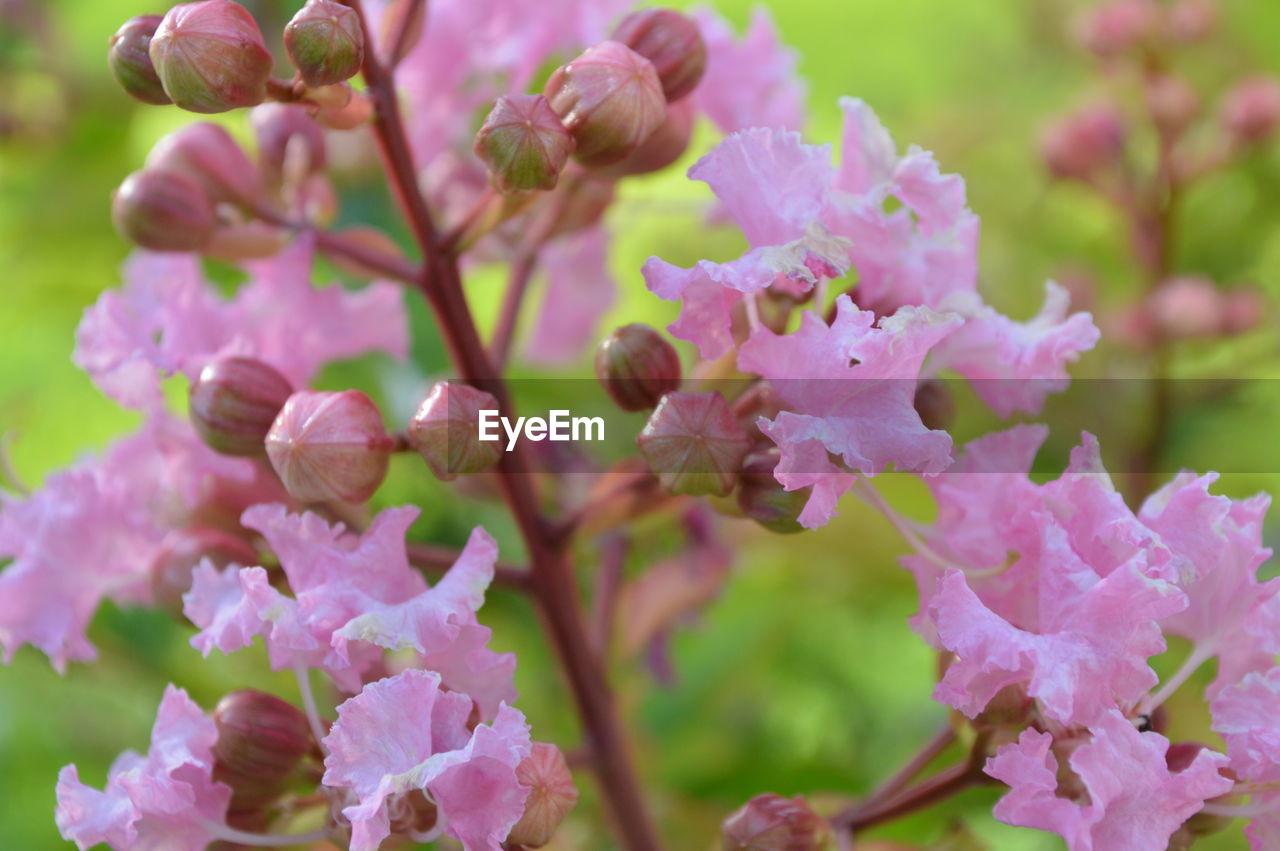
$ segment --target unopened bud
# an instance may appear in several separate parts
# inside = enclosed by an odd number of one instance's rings
[[[831,833],[828,824],[811,809],[802,797],[788,798],[772,794],[762,794],[753,798],[725,820],[722,826],[722,848],[726,851],[819,851],[830,847]]]
[[[333,0],[308,0],[284,29],[284,43],[287,51],[305,83],[312,87],[331,85],[349,79],[360,71],[364,54],[364,38],[359,16],[354,9]]]
[[[182,599],[192,586],[192,571],[206,558],[219,570],[233,564],[252,566],[258,562],[257,552],[245,540],[218,529],[204,525],[171,531],[165,538],[151,565],[150,582],[155,604],[176,619],[183,621],[184,604]]]
[[[664,120],[666,103],[656,71],[648,60],[618,42],[606,41],[590,48],[577,58],[556,70],[546,84],[544,93],[553,109],[577,142],[575,157],[586,166],[603,166],[622,159],[646,140]]]
[[[108,59],[109,66],[116,80],[127,93],[138,100],[149,104],[162,105],[171,103],[156,72],[149,53],[150,42],[163,18],[158,15],[143,15],[132,18],[125,22],[110,40]]]
[[[540,95],[510,95],[499,98],[476,136],[474,150],[487,166],[494,186],[500,191],[547,190],[554,188],[568,158],[575,146],[574,139],[551,108],[546,98]]]
[[[326,164],[326,146],[323,130],[302,106],[272,103],[256,107],[249,116],[258,142],[258,158],[267,181],[277,190],[285,181],[296,185],[309,175],[323,170]]]
[[[258,194],[258,172],[240,146],[222,126],[208,122],[195,122],[165,136],[151,150],[147,158],[147,167],[181,173],[199,182],[210,199],[217,203],[250,204]]]
[[[1218,8],[1214,0],[1178,0],[1168,8],[1169,29],[1174,38],[1183,43],[1192,43],[1203,40],[1211,35],[1217,24],[1218,16]]]
[[[1126,136],[1124,125],[1118,113],[1108,105],[1100,104],[1085,107],[1061,119],[1046,130],[1042,138],[1041,150],[1043,159],[1050,172],[1057,178],[1088,180],[1101,171],[1119,162],[1125,146]]]
[[[613,177],[622,177],[656,172],[676,162],[687,150],[691,139],[696,115],[696,108],[692,100],[685,99],[667,106],[664,122],[634,151],[618,162],[606,168],[603,173]]]
[[[750,447],[750,440],[720,393],[689,393],[671,392],[664,395],[636,440],[640,451],[666,491],[677,494],[726,496],[732,490],[744,458]]]
[[[662,335],[647,325],[631,324],[617,329],[600,343],[595,356],[595,371],[599,381],[616,405],[626,411],[648,410],[656,406],[664,394],[679,389],[681,382],[681,364],[676,350]]]
[[[780,452],[775,448],[750,454],[743,463],[737,494],[738,506],[745,516],[767,529],[776,533],[787,534],[804,531],[797,519],[811,495],[810,487],[788,491],[775,479],[774,471],[780,459]]]
[[[1169,74],[1162,74],[1148,80],[1145,90],[1147,108],[1158,127],[1167,132],[1176,133],[1186,128],[1196,117],[1200,108],[1200,99],[1195,90],[1185,79]]]
[[[1082,47],[1100,58],[1111,59],[1136,49],[1147,43],[1155,34],[1159,21],[1159,9],[1153,0],[1110,0],[1088,11],[1079,19],[1076,27],[1078,40]]]
[[[225,783],[232,788],[234,801],[242,808],[247,802],[273,798],[283,790],[300,762],[312,750],[313,740],[306,715],[295,706],[272,695],[256,690],[246,689],[229,693],[220,700],[212,715],[217,728],[217,739],[212,749],[215,761],[214,779]]]
[[[947,431],[954,422],[956,417],[956,408],[954,399],[944,383],[936,379],[925,379],[918,384],[914,397],[914,407],[924,426],[929,429]]]
[[[1222,110],[1222,123],[1234,141],[1244,144],[1259,144],[1272,136],[1280,124],[1280,81],[1270,76],[1260,75],[1245,79],[1234,86],[1225,97]]]
[[[460,475],[482,472],[496,464],[501,454],[501,441],[480,441],[479,436],[479,412],[483,410],[498,411],[498,401],[490,394],[463,383],[441,381],[434,386],[413,417],[408,430],[410,444],[422,455],[437,478],[447,481]]]
[[[377,406],[363,392],[353,389],[340,392],[299,392],[290,397],[266,437],[266,450],[272,465],[290,494],[302,502],[344,501],[358,503],[368,500],[385,479],[394,442],[387,433]]]
[[[244,7],[230,0],[203,0],[174,6],[164,17],[150,44],[150,56],[167,95],[180,108],[199,113],[218,113],[259,104],[266,98],[266,86],[274,63],[255,20]]]
[[[1225,309],[1223,294],[1210,279],[1194,276],[1183,276],[1164,281],[1148,298],[1146,308],[1157,331],[1162,338],[1172,340],[1212,337],[1220,333],[1224,325]]]
[[[1264,310],[1264,298],[1258,290],[1251,288],[1239,288],[1226,294],[1224,309],[1224,334],[1242,334],[1254,329],[1262,322]]]
[[[290,382],[266,362],[246,357],[224,357],[207,364],[190,389],[190,417],[197,432],[205,443],[222,454],[249,457],[265,454],[265,439],[275,420],[293,392]]]
[[[214,207],[201,185],[187,175],[165,170],[145,169],[129,175],[117,190],[112,203],[112,219],[119,233],[141,247],[155,251],[183,252],[200,250],[209,240],[217,225]]]
[[[529,757],[520,763],[515,772],[519,783],[530,788],[523,814],[506,839],[508,844],[536,848],[546,845],[566,816],[576,805],[579,795],[564,755],[556,745],[534,741]]]
[[[653,8],[635,12],[625,17],[614,30],[611,39],[625,45],[652,63],[660,81],[666,100],[671,104],[691,93],[700,81],[706,67],[706,47],[697,23],[689,16],[669,8]]]

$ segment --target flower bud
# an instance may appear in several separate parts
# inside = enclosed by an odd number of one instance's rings
[[[617,329],[600,343],[595,356],[595,370],[598,379],[616,405],[626,411],[636,411],[652,409],[666,393],[679,389],[681,382],[681,364],[676,350],[663,336],[649,326],[641,324],[631,324]]]
[[[664,395],[636,440],[639,450],[666,490],[675,494],[724,496],[731,492],[744,458],[750,447],[750,440],[719,392],[693,393],[670,392]]]
[[[241,810],[250,801],[273,798],[283,791],[299,763],[312,750],[313,740],[306,715],[294,705],[269,694],[251,688],[228,693],[219,702],[213,714],[218,736],[212,750],[215,761],[214,779],[225,783],[232,788],[234,805]]]
[[[1114,109],[1104,103],[1085,107],[1061,119],[1047,129],[1042,137],[1041,152],[1046,165],[1051,173],[1057,178],[1088,180],[1104,169],[1119,162],[1124,149],[1126,134],[1122,120]]]
[[[500,441],[480,441],[479,436],[479,411],[499,409],[497,400],[490,394],[466,384],[444,381],[436,383],[410,422],[408,432],[410,444],[422,455],[438,479],[449,481],[460,475],[482,472],[496,464],[502,451]]]
[[[1264,300],[1261,292],[1251,288],[1234,289],[1225,295],[1223,332],[1230,335],[1242,334],[1254,329],[1262,322],[1264,310]]]
[[[611,39],[625,45],[653,64],[668,103],[674,103],[692,92],[702,77],[706,64],[706,47],[697,23],[689,16],[669,8],[652,8],[635,12],[625,17],[614,30]]]
[[[246,357],[223,357],[205,366],[197,380],[191,385],[189,397],[190,418],[197,432],[205,443],[222,454],[249,457],[265,454],[265,439],[279,413],[293,392],[289,381],[266,362]]]
[[[150,56],[167,95],[181,108],[198,113],[218,113],[261,103],[266,97],[266,87],[273,65],[273,58],[266,48],[258,24],[244,7],[230,0],[203,0],[174,6],[164,17],[150,44]]]
[[[360,71],[364,54],[364,37],[358,14],[354,9],[333,0],[308,0],[284,29],[285,48],[305,83],[311,87],[331,85],[349,79]]]
[[[956,408],[954,399],[944,383],[936,379],[925,379],[918,384],[914,397],[914,407],[925,427],[934,430],[947,431],[956,419]]]
[[[687,150],[691,139],[697,111],[692,100],[687,99],[668,105],[663,123],[634,151],[617,163],[606,168],[603,173],[612,177],[622,177],[656,172],[676,162]]]
[[[1217,25],[1218,8],[1214,0],[1177,0],[1168,9],[1169,30],[1175,39],[1183,43],[1192,43],[1203,40],[1211,34]]]
[[[644,142],[663,121],[666,103],[656,71],[649,61],[625,46],[614,41],[606,41],[590,48],[577,58],[556,70],[546,84],[544,93],[552,108],[576,140],[575,157],[586,166],[599,166],[617,162]]]
[[[1145,90],[1145,96],[1147,108],[1158,127],[1167,132],[1176,133],[1185,129],[1195,118],[1200,108],[1200,100],[1194,88],[1183,78],[1170,74],[1160,74],[1148,80]]]
[[[162,19],[160,15],[143,15],[132,18],[125,22],[110,40],[108,59],[109,66],[116,80],[129,95],[145,103],[160,105],[168,104],[172,102],[165,93],[149,54],[150,43]]]
[[[1213,337],[1221,332],[1225,319],[1224,295],[1210,279],[1194,276],[1182,276],[1165,281],[1151,294],[1146,303],[1146,309],[1160,336],[1169,340]]]
[[[737,495],[738,505],[743,514],[765,528],[776,533],[787,534],[803,531],[798,518],[811,494],[811,487],[786,491],[773,475],[781,454],[775,447],[748,455],[742,466]]]
[[[206,558],[219,570],[233,564],[250,567],[258,562],[258,554],[245,540],[218,529],[206,526],[196,526],[170,532],[165,538],[151,565],[150,582],[155,604],[176,619],[184,620],[183,595],[190,590],[192,583],[192,571]]]
[[[368,500],[385,478],[394,442],[386,432],[377,406],[363,392],[353,389],[340,392],[299,392],[290,397],[269,431],[266,440],[266,450],[272,465],[290,494],[302,502],[344,501],[358,503]]]
[[[1138,48],[1151,39],[1159,24],[1159,9],[1152,0],[1110,0],[1085,13],[1077,22],[1077,38],[1082,47],[1102,59],[1112,59]]]
[[[259,163],[269,184],[277,189],[286,182],[298,186],[306,176],[323,170],[326,164],[326,147],[323,129],[311,118],[306,107],[275,103],[257,106],[249,116],[257,139]]]
[[[186,126],[162,138],[151,150],[146,161],[148,167],[181,173],[197,181],[212,201],[245,204],[251,203],[258,195],[258,173],[241,147],[222,126],[208,122],[198,122]]]
[[[1261,143],[1273,135],[1280,124],[1280,82],[1274,77],[1259,75],[1240,81],[1227,94],[1223,103],[1221,120],[1229,136],[1238,143],[1247,145]]]
[[[576,142],[542,95],[510,95],[499,98],[477,134],[474,147],[475,152],[488,167],[493,184],[500,192],[553,189]]]
[[[118,233],[141,247],[155,251],[198,251],[208,242],[217,224],[213,204],[198,182],[185,175],[166,170],[144,169],[128,176],[115,193],[112,204],[112,217]]]
[[[762,794],[753,798],[725,820],[722,826],[722,848],[726,851],[819,851],[830,846],[830,829],[826,822],[811,809],[802,797],[788,798],[773,794]]]
[[[512,829],[506,840],[508,844],[536,848],[546,845],[566,816],[576,805],[579,795],[564,755],[556,745],[540,742],[534,742],[529,756],[517,766],[516,775],[519,783],[530,788],[522,817]]]
[[[291,241],[292,234],[287,230],[262,221],[252,221],[239,224],[224,225],[218,228],[202,250],[205,256],[233,263],[238,263],[245,260],[262,259],[275,256]]]

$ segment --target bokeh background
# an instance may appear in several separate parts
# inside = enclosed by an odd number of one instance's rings
[[[913,584],[894,559],[905,550],[884,521],[850,497],[838,521],[815,533],[781,539],[729,520],[726,531],[738,549],[733,574],[713,602],[672,637],[673,682],[660,686],[641,660],[618,659],[616,671],[654,805],[674,849],[707,849],[719,818],[756,792],[813,793],[819,802],[864,793],[896,768],[947,716],[929,697],[937,662],[905,623],[915,608]],[[983,219],[982,276],[987,299],[1017,317],[1037,307],[1045,277],[1092,276],[1100,312],[1133,296],[1138,278],[1113,211],[1080,189],[1050,183],[1037,159],[1037,132],[1050,117],[1099,90],[1090,62],[1070,44],[1067,22],[1083,4],[1069,0],[778,0],[768,5],[786,41],[797,49],[810,94],[809,140],[837,141],[839,95],[861,96],[877,109],[901,145],[919,143],[968,180],[971,204]],[[97,393],[69,358],[79,314],[110,286],[128,249],[108,222],[109,193],[160,136],[191,116],[135,104],[115,87],[105,67],[106,39],[127,16],[163,10],[140,0],[0,0],[0,426],[16,478],[29,485],[133,427],[134,418]],[[202,662],[186,642],[189,631],[156,613],[105,606],[90,631],[102,660],[58,676],[40,654],[25,648],[0,674],[0,847],[25,851],[65,848],[53,825],[54,781],[59,766],[75,760],[87,782],[101,782],[111,759],[124,747],[143,748],[163,684],[176,681],[208,708],[227,690],[251,685],[295,697],[292,680],[269,674],[260,648]],[[1280,149],[1199,187],[1184,205],[1177,265],[1228,283],[1251,282],[1280,297]],[[681,168],[628,184],[609,221],[617,235],[612,267],[623,293],[611,318],[665,324],[673,310],[646,293],[637,270],[655,252],[675,261],[731,256],[741,237],[701,226],[706,189],[683,178],[684,167],[715,141],[704,127]],[[1272,470],[1249,468],[1251,453],[1276,447],[1280,389],[1263,379],[1237,405],[1184,407],[1171,430],[1170,456],[1202,467],[1227,466],[1222,490],[1235,495],[1280,485]],[[519,652],[518,686],[537,736],[572,745],[577,735],[565,693],[524,602],[495,591],[484,613],[499,649]],[[928,848],[1057,849],[1058,839],[1000,825],[989,816],[996,790],[973,790],[940,807],[872,834]],[[1209,91],[1251,68],[1280,73],[1280,5],[1268,0],[1225,0],[1224,33],[1217,43],[1191,52],[1186,71]],[[508,522],[494,506],[452,499],[410,458],[398,460],[380,502],[416,501],[425,511],[414,533],[426,540],[457,543],[477,521],[496,531],[513,559],[519,552]],[[1174,374],[1269,378],[1280,373],[1273,321],[1243,339],[1178,349]],[[325,382],[371,387],[394,413],[417,403],[402,392],[415,376],[443,369],[430,321],[418,310],[415,368],[369,360],[329,372]],[[355,179],[345,182],[342,220],[394,225],[378,188]],[[588,781],[583,803],[558,840],[564,848],[606,849]],[[1105,347],[1078,366],[1081,377],[1141,376],[1142,362]],[[1173,737],[1210,738],[1200,701],[1180,695],[1169,704]],[[926,519],[930,508],[917,481],[891,476],[880,486],[905,512]],[[674,540],[660,527],[627,567],[638,574]],[[481,271],[471,293],[482,314],[496,305],[498,273]],[[248,2],[263,22],[288,20],[296,2]],[[740,27],[749,15],[750,0],[718,0],[714,6]],[[1244,848],[1238,826],[1203,843],[1206,848]],[[1075,436],[1057,433],[1047,455],[1060,460]],[[1138,423],[1146,412],[1136,401],[1117,406],[1119,416]],[[1156,666],[1174,668],[1186,649],[1175,644]],[[589,377],[586,359],[560,376]],[[584,572],[596,553],[583,549]]]

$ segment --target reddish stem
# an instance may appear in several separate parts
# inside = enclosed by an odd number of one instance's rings
[[[529,585],[568,680],[586,732],[609,814],[624,847],[630,851],[657,851],[661,846],[648,815],[603,667],[592,651],[565,539],[558,537],[542,514],[534,487],[533,470],[519,444],[504,456],[498,468],[500,486],[530,555]],[[444,340],[463,379],[493,394],[505,412],[511,409],[508,389],[481,342],[463,293],[456,255],[443,251],[425,199],[418,189],[412,155],[405,136],[392,76],[376,56],[366,23],[365,80],[376,111],[375,134],[394,192],[425,258],[419,284],[435,312]],[[347,3],[364,18],[360,0]]]
[[[407,546],[407,553],[411,565],[433,578],[441,577],[456,561],[460,554],[458,550],[432,544],[409,542]],[[527,591],[529,586],[529,571],[525,568],[502,563],[498,563],[495,567],[494,585],[518,591]]]

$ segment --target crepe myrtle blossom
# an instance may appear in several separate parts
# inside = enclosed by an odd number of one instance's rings
[[[424,667],[440,672],[446,685],[475,697],[483,716],[491,719],[502,701],[514,701],[514,656],[488,650],[490,630],[477,622],[475,615],[492,580],[498,546],[487,532],[477,527],[452,568],[431,587],[408,562],[404,534],[420,513],[413,506],[382,510],[365,533],[357,535],[312,513],[291,514],[284,505],[263,504],[246,510],[243,525],[259,532],[279,559],[291,596],[277,588],[266,568],[255,566],[221,570],[206,562],[196,569],[192,589],[184,598],[186,614],[199,629],[191,644],[206,656],[215,649],[228,653],[248,646],[256,636],[262,636],[276,670],[323,669],[347,692],[358,692],[363,678],[382,658],[384,650],[412,650]]]
[[[466,694],[442,689],[442,678],[434,672],[409,670],[365,687],[362,692],[338,707],[338,718],[324,742],[327,752],[323,781],[327,787],[349,790],[352,803],[341,811],[351,826],[351,851],[375,851],[389,834],[392,817],[406,796],[423,792],[436,807],[436,825],[427,832],[412,836],[416,841],[429,841],[444,833],[460,841],[466,851],[500,851],[502,842],[521,817],[530,788],[520,783],[516,769],[531,752],[529,729],[522,714],[504,703],[498,708],[492,723],[467,727],[472,705]]]

